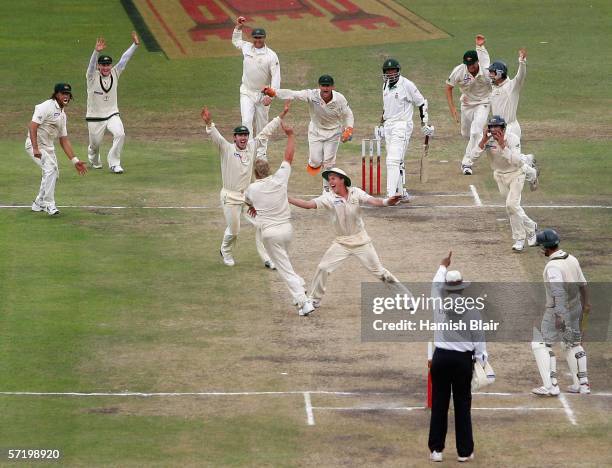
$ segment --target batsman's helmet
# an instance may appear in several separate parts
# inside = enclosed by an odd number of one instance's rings
[[[113,61],[111,57],[107,55],[102,55],[98,57],[98,64],[103,65],[108,65],[112,64]]]
[[[463,63],[466,65],[470,65],[478,62],[478,56],[476,51],[474,50],[469,50],[464,53],[463,58]]]
[[[488,121],[487,126],[489,128],[496,127],[500,127],[504,129],[506,128],[506,122],[504,118],[498,115],[495,115]]]
[[[504,62],[500,61],[496,61],[491,64],[488,68],[489,71],[495,73],[497,79],[506,79],[507,77],[507,66]]]
[[[384,61],[382,68],[383,72],[383,82],[391,82],[391,84],[395,84],[398,80],[400,75],[401,67],[399,61],[393,58],[389,58]],[[394,72],[390,72],[390,70],[398,70]]]
[[[401,67],[399,61],[393,58],[388,58],[383,64],[382,68],[383,72],[385,72],[390,69],[394,69],[401,70]]]
[[[249,129],[245,126],[239,126],[234,129],[233,134],[236,135],[241,134],[245,134],[249,135],[250,133]]]
[[[536,241],[537,245],[542,246],[546,248],[553,248],[558,246],[560,242],[560,238],[557,232],[552,229],[548,228],[537,232]]]

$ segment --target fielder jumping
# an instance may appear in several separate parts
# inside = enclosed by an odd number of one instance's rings
[[[293,302],[298,306],[298,312],[300,316],[305,316],[311,313],[314,309],[312,302],[307,298],[303,279],[295,272],[288,256],[288,252],[293,235],[293,231],[291,223],[291,211],[288,203],[287,188],[291,172],[291,166],[295,151],[295,137],[293,129],[280,122],[287,137],[287,144],[283,161],[279,169],[271,176],[269,163],[263,159],[255,160],[255,175],[257,180],[248,187],[245,193],[245,201],[250,206],[249,213],[255,215],[263,243],[279,274],[286,284],[293,298]]]
[[[521,128],[517,119],[517,110],[519,101],[520,93],[525,81],[526,75],[527,52],[523,48],[519,50],[518,61],[519,62],[517,74],[513,79],[508,78],[508,69],[506,64],[501,61],[495,61],[488,68],[490,78],[493,86],[490,101],[492,114],[501,116],[507,122],[507,131],[516,135],[520,140],[522,136]],[[526,175],[526,180],[530,185],[532,191],[537,189],[538,183],[538,171],[535,159],[532,154],[520,155],[525,163],[523,169]]]
[[[546,292],[546,308],[541,325],[541,333],[532,344],[533,353],[543,382],[542,386],[531,390],[534,394],[544,396],[557,396],[560,392],[557,381],[556,358],[551,346],[556,342],[561,342],[561,348],[565,353],[573,382],[566,390],[571,393],[590,394],[590,389],[587,373],[587,355],[582,345],[583,321],[590,311],[587,283],[577,259],[559,248],[560,237],[553,229],[546,229],[537,233],[537,243],[542,249],[544,254],[549,260],[544,269],[543,275]]]
[[[361,214],[361,205],[368,205],[376,207],[397,205],[402,197],[398,194],[384,199],[372,197],[360,189],[351,186],[351,180],[345,172],[338,168],[332,168],[322,172],[322,176],[327,179],[331,190],[314,199],[307,201],[295,198],[289,197],[289,203],[304,209],[325,209],[331,212],[336,238],[321,260],[315,273],[310,290],[310,296],[315,308],[319,307],[326,288],[328,276],[348,258],[354,256],[374,275],[380,280],[389,284],[393,284],[404,293],[408,292],[394,275],[384,268],[373,245],[371,238],[367,234]]]
[[[428,102],[419,91],[414,83],[400,74],[401,68],[400,64],[396,59],[390,58],[384,61],[382,68],[383,74],[383,110],[382,122],[384,126],[384,133],[387,156],[386,160],[387,170],[387,197],[392,197],[398,194],[405,200],[409,200],[409,194],[404,187],[406,180],[405,156],[413,129],[413,106],[417,107],[419,111],[422,133],[427,136],[433,136],[435,128],[428,123]]]
[[[506,122],[501,116],[495,116],[487,123],[488,131],[484,133],[473,154],[472,160],[476,160],[482,152],[486,150],[494,178],[502,195],[506,197],[506,210],[509,217],[514,243],[511,250],[518,252],[523,251],[526,241],[529,246],[536,246],[536,234],[537,224],[527,216],[520,204],[522,192],[525,180],[524,164],[521,158],[520,149],[520,139],[514,134],[506,131]]]
[[[265,126],[261,132],[254,138],[250,138],[250,130],[245,126],[239,126],[234,129],[232,143],[226,140],[217,130],[207,107],[202,108],[201,116],[206,125],[206,133],[210,135],[213,142],[219,150],[223,186],[220,195],[224,215],[227,225],[220,249],[220,253],[225,265],[233,267],[235,263],[232,252],[240,230],[240,218],[245,202],[245,191],[250,183],[252,175],[254,162],[256,158],[256,148],[260,140],[270,138],[279,127],[282,119],[287,113],[290,108],[286,104],[283,112]],[[260,229],[256,227],[256,245],[258,253],[267,267],[271,267],[270,260],[262,242]]]
[[[124,53],[116,65],[112,66],[113,59],[107,55],[98,55],[107,47],[104,38],[98,38],[86,72],[87,90],[87,109],[86,120],[88,124],[89,138],[88,157],[91,167],[95,169],[102,169],[100,158],[100,146],[107,129],[113,136],[113,144],[108,153],[107,160],[110,171],[115,174],[120,174],[124,173],[121,163],[121,153],[125,138],[125,134],[117,103],[117,92],[120,76],[140,43],[136,33],[132,32],[132,44]]]
[[[54,197],[55,187],[59,174],[59,170],[53,141],[58,138],[63,150],[80,175],[84,175],[87,171],[87,166],[76,157],[67,134],[67,118],[64,109],[69,103],[72,98],[72,92],[70,84],[64,83],[57,83],[54,88],[52,96],[47,100],[35,106],[34,113],[28,127],[28,134],[25,144],[25,149],[35,164],[42,169],[42,177],[39,191],[30,209],[35,212],[45,212],[52,216],[60,213],[56,206]]]
[[[459,124],[459,117],[453,101],[453,88],[458,85],[462,93],[460,98],[461,106],[461,135],[469,140],[464,155],[461,165],[461,169],[464,175],[472,175],[473,158],[477,156],[476,148],[482,136],[489,114],[490,97],[492,88],[491,82],[487,71],[490,61],[489,54],[485,47],[485,38],[481,35],[476,35],[476,50],[467,50],[463,56],[463,63],[455,67],[446,82],[446,94],[449,110],[454,120]]]
[[[237,18],[232,37],[232,44],[243,53],[243,71],[240,89],[240,105],[242,120],[242,125],[248,128],[251,134],[259,135],[268,121],[269,107],[272,101],[271,97],[261,94],[264,87],[280,88],[281,76],[278,55],[265,45],[266,31],[260,27],[252,30],[251,35],[253,39],[253,43],[242,40],[242,31],[246,18],[241,16]],[[257,158],[266,158],[267,150],[267,138],[262,137],[257,143]]]
[[[308,131],[309,151],[309,158],[307,166],[307,170],[311,175],[315,175],[323,169],[329,169],[335,166],[337,152],[340,141],[344,143],[352,138],[354,118],[345,96],[335,90],[333,77],[329,75],[322,75],[318,80],[319,88],[296,91],[285,89],[264,88],[263,93],[271,97],[277,96],[281,99],[288,100],[300,100],[308,103],[310,119]],[[323,178],[324,189],[328,190],[328,182]]]

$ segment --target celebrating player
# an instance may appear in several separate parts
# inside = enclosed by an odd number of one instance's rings
[[[256,216],[258,226],[261,231],[262,241],[276,268],[292,294],[294,302],[298,307],[299,316],[305,316],[311,313],[314,309],[311,301],[307,298],[303,279],[295,273],[288,256],[288,252],[293,234],[292,226],[290,221],[291,215],[287,194],[287,187],[291,171],[291,166],[295,151],[295,137],[293,129],[281,122],[282,127],[288,139],[284,159],[280,167],[274,174],[270,175],[270,168],[268,162],[262,158],[255,161],[255,175],[257,180],[248,187],[245,193],[246,203],[252,207],[248,210]]]
[[[365,204],[376,207],[396,205],[400,200],[400,194],[384,199],[376,198],[367,194],[361,189],[351,186],[351,180],[345,172],[338,168],[332,168],[322,172],[322,176],[327,179],[331,190],[314,199],[307,201],[295,198],[289,197],[289,203],[305,209],[325,209],[331,211],[336,237],[329,249],[325,253],[316,270],[310,290],[314,307],[319,307],[324,294],[328,276],[333,271],[347,258],[354,256],[374,275],[380,280],[386,283],[394,284],[403,292],[407,292],[396,277],[383,267],[371,240],[365,229],[360,206]]]
[[[264,88],[263,93],[271,97],[277,96],[282,99],[295,99],[307,102],[309,106],[310,122],[308,131],[309,151],[309,159],[306,171],[315,176],[321,169],[328,169],[335,166],[337,150],[340,141],[345,142],[352,138],[354,119],[353,114],[345,97],[335,90],[333,77],[329,75],[323,75],[318,80],[319,88],[296,91],[285,89]],[[323,179],[324,188],[328,190],[327,180]]]
[[[556,342],[561,342],[561,348],[566,354],[566,359],[574,382],[566,389],[571,393],[590,394],[590,389],[587,373],[587,356],[582,344],[583,322],[590,311],[590,303],[588,297],[587,283],[577,259],[559,248],[560,238],[554,229],[546,229],[537,233],[537,244],[542,247],[544,255],[549,258],[543,273],[546,292],[546,308],[541,325],[541,339],[532,342],[532,350],[544,385],[532,390],[534,394],[544,396],[557,396],[560,392],[557,381],[556,358],[551,346]]]
[[[48,215],[56,215],[60,213],[56,206],[54,197],[55,187],[59,174],[59,170],[54,145],[54,140],[59,137],[60,144],[65,153],[72,163],[79,174],[84,175],[87,171],[87,166],[75,156],[69,139],[67,135],[67,119],[64,109],[69,103],[72,97],[72,92],[70,84],[64,83],[59,83],[55,85],[53,94],[51,98],[35,106],[35,110],[28,128],[29,132],[25,145],[25,149],[32,159],[42,170],[42,177],[39,192],[32,204],[31,209],[36,212],[46,211]]]
[[[446,95],[451,116],[459,124],[459,117],[453,101],[453,90],[455,86],[459,86],[461,93],[461,135],[469,139],[462,162],[461,168],[464,175],[472,175],[473,158],[477,157],[476,148],[482,136],[489,112],[490,98],[492,86],[487,70],[490,63],[489,55],[485,47],[485,38],[481,35],[476,35],[476,50],[467,50],[463,57],[463,63],[455,67],[446,82]]]
[[[246,126],[251,134],[259,134],[268,121],[269,107],[273,99],[261,93],[262,89],[266,87],[279,88],[281,80],[279,61],[276,53],[265,45],[266,31],[260,27],[252,30],[251,35],[253,39],[253,43],[242,40],[242,29],[247,18],[241,16],[236,20],[236,24],[232,37],[232,44],[243,52],[243,69],[242,82],[240,88],[240,106],[243,126]],[[267,139],[262,136],[257,143],[257,158],[265,158],[267,149]]]
[[[492,114],[501,116],[507,122],[507,131],[512,133],[519,137],[519,142],[522,135],[521,128],[517,119],[517,110],[519,101],[520,93],[525,81],[526,73],[526,58],[527,54],[525,49],[520,49],[518,59],[519,64],[517,74],[513,79],[509,79],[507,75],[508,71],[506,64],[500,61],[493,62],[488,68],[489,73],[493,86],[492,93],[490,98],[491,110]],[[536,163],[533,155],[530,154],[521,156],[525,163],[523,169],[526,174],[526,179],[529,183],[532,191],[537,189],[538,181],[538,175]]]
[[[384,122],[384,131],[387,155],[387,196],[391,197],[398,194],[406,201],[410,198],[404,187],[405,181],[405,165],[404,160],[413,128],[413,105],[418,107],[420,116],[422,133],[427,136],[433,136],[435,127],[428,125],[428,104],[414,83],[400,75],[401,65],[396,59],[390,58],[383,63],[383,102],[384,110],[382,118]]]
[[[502,195],[506,197],[506,210],[509,217],[514,243],[511,250],[519,252],[524,249],[526,240],[529,246],[536,246],[536,234],[537,224],[527,216],[520,204],[522,191],[525,180],[525,174],[522,167],[523,163],[520,152],[520,139],[512,133],[506,131],[506,122],[501,116],[494,116],[488,123],[488,131],[484,133],[475,151],[473,161],[486,149],[494,178]]]
[[[98,38],[86,72],[87,90],[87,110],[86,119],[88,123],[89,137],[88,158],[92,168],[98,169],[102,168],[100,157],[100,146],[107,129],[113,136],[113,143],[108,153],[107,160],[111,172],[115,174],[123,174],[121,163],[121,153],[125,138],[125,134],[117,103],[117,91],[120,77],[130,59],[136,50],[140,42],[136,33],[132,32],[132,44],[124,53],[116,65],[112,66],[113,59],[107,55],[98,55],[107,47],[104,38]]]
[[[223,187],[220,193],[221,202],[227,226],[225,231],[220,250],[224,264],[233,267],[235,263],[232,252],[240,230],[240,215],[244,206],[245,198],[244,193],[251,181],[253,166],[256,156],[256,147],[259,141],[273,135],[280,125],[282,119],[288,112],[290,106],[286,105],[282,113],[266,125],[254,139],[249,138],[250,132],[246,126],[239,126],[234,129],[233,143],[228,142],[219,132],[213,123],[211,114],[206,106],[202,109],[201,116],[206,125],[206,133],[210,135],[214,144],[218,147],[221,163]],[[264,263],[270,265],[270,259],[263,245],[261,238],[261,230],[256,228],[256,244],[257,250]]]

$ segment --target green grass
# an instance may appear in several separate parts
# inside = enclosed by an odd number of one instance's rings
[[[58,219],[24,209],[0,209],[0,391],[114,391],[295,390],[294,382],[320,382],[334,356],[334,343],[328,341],[329,328],[317,321],[308,332],[317,338],[304,359],[321,365],[309,375],[300,357],[310,342],[300,323],[287,326],[268,310],[281,293],[271,290],[270,272],[263,270],[254,248],[253,229],[244,225],[236,256],[240,263],[231,270],[219,264],[218,247],[224,226],[218,203],[220,176],[218,156],[204,135],[198,109],[207,103],[224,134],[239,121],[238,96],[241,57],[168,61],[162,53],[149,53],[142,47],[134,56],[121,80],[120,105],[127,135],[123,156],[125,175],[112,177],[105,168],[80,179],[58,147],[61,174],[56,193],[57,205],[129,206],[204,206],[211,209],[192,210],[64,208]],[[420,190],[460,191],[469,183],[455,171],[465,145],[450,120],[443,91],[445,79],[479,32],[486,35],[492,58],[506,59],[513,77],[518,47],[528,47],[528,76],[519,108],[524,150],[535,154],[543,168],[541,190],[523,195],[526,204],[612,204],[609,156],[611,45],[608,22],[612,7],[607,1],[456,2],[458,1],[399,2],[451,34],[447,39],[413,43],[282,53],[283,87],[312,88],[321,73],[331,73],[356,114],[356,141],[342,147],[339,160],[356,176],[360,137],[367,136],[380,117],[380,65],[385,56],[397,56],[406,74],[430,101],[430,117],[439,132],[430,149],[433,160],[448,159],[448,166],[435,165],[428,187],[410,181]],[[66,466],[120,465],[124,466],[219,465],[280,466],[346,464],[417,464],[425,448],[424,424],[380,416],[325,416],[311,433],[305,426],[301,394],[290,401],[211,401],[31,398],[0,396],[0,446],[62,448]],[[86,160],[85,90],[84,73],[97,35],[106,36],[110,54],[117,59],[129,44],[132,27],[119,2],[65,0],[0,2],[0,59],[4,65],[0,91],[7,97],[0,121],[0,155],[3,159],[0,205],[30,205],[39,184],[39,172],[22,148],[33,106],[48,97],[55,81],[71,81],[76,96],[68,109],[68,128],[78,156]],[[532,211],[540,224],[559,228],[567,248],[582,261],[588,280],[610,281],[610,210]],[[472,178],[485,202],[501,203],[485,160]],[[297,102],[290,112],[299,137],[298,158],[305,159],[306,107]],[[311,193],[319,184],[296,170],[290,182],[293,193]],[[524,255],[520,262],[539,282],[542,258]],[[545,436],[571,438],[573,433],[554,432],[555,419],[538,432],[538,447]],[[605,434],[610,423],[598,420],[586,433]],[[278,163],[283,143],[272,142],[271,161]],[[523,462],[503,455],[490,461],[502,465]],[[416,134],[409,157],[411,166],[419,149]],[[530,463],[538,463],[531,446],[524,453]],[[499,434],[512,437],[513,420]],[[350,375],[353,363],[335,363]],[[482,441],[493,453],[505,448]],[[586,462],[601,463],[601,452]],[[117,408],[106,415],[100,408]],[[271,116],[281,108],[275,102]]]

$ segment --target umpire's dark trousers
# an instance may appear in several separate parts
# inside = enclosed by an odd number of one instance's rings
[[[470,456],[473,452],[474,446],[471,419],[471,381],[473,369],[473,353],[448,350],[437,347],[433,355],[431,368],[432,384],[432,407],[428,445],[430,450],[440,452],[444,450],[448,424],[448,414],[451,392],[452,388],[455,417],[455,423],[456,443],[458,456],[465,457]]]

